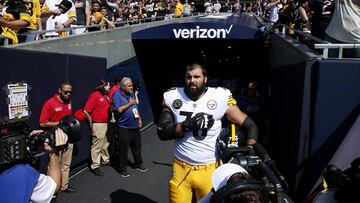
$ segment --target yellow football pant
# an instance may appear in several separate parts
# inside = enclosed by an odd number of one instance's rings
[[[173,173],[172,177],[169,182],[169,193],[170,203],[191,203],[193,194],[193,192],[195,196],[197,201],[201,199],[211,191],[212,185],[211,181],[211,177],[216,167],[216,163],[211,163],[207,165],[191,165],[187,163],[174,158],[173,167]]]

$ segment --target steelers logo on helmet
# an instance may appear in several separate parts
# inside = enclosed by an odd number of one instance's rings
[[[182,106],[183,105],[181,100],[179,99],[177,99],[173,101],[172,106],[176,109],[180,109]]]
[[[210,110],[214,110],[217,106],[217,105],[216,101],[212,100],[211,100],[207,102],[207,106]]]

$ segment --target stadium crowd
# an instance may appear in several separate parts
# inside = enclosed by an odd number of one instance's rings
[[[104,29],[112,29],[116,27],[157,20],[169,19],[174,17],[189,16],[196,12],[214,13],[227,12],[238,14],[242,12],[247,12],[256,14],[272,25],[281,23],[287,25],[291,28],[309,33],[321,39],[325,39],[325,31],[331,20],[335,9],[335,0],[265,0],[243,1],[238,0],[232,1],[207,0],[202,4],[191,2],[187,0],[1,0],[0,3],[1,16],[0,21],[1,27],[2,45],[5,38],[9,39],[9,44],[15,44],[21,42],[28,42],[39,39],[45,38],[60,37],[94,31]],[[289,29],[288,34],[294,36],[295,34],[293,30]],[[359,8],[354,8],[355,16]],[[47,31],[43,33],[35,32],[43,30]],[[358,12],[356,16],[351,17],[359,18]]]

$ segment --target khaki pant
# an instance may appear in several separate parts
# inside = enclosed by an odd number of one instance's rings
[[[170,203],[190,203],[192,200],[193,192],[195,196],[197,201],[207,195],[211,190],[212,186],[211,177],[216,167],[216,163],[210,163],[206,165],[198,165],[194,166],[187,163],[174,158],[173,167],[173,174],[169,182],[169,195]]]
[[[109,154],[107,149],[109,145],[108,141],[107,140],[106,133],[108,128],[108,124],[106,123],[93,123],[92,128],[92,136],[91,157],[92,161],[91,168],[92,169],[98,168],[101,164],[101,159],[104,163],[108,163],[109,161]]]
[[[67,148],[66,148],[60,152],[60,165],[62,177],[62,182],[61,191],[65,190],[68,188],[69,182],[69,174],[72,158],[73,148],[73,144],[69,144]]]

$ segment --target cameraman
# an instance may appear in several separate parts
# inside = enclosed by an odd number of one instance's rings
[[[54,194],[59,193],[61,186],[61,173],[59,161],[59,147],[65,145],[68,139],[67,135],[60,129],[55,130],[55,148],[53,148],[48,144],[49,140],[47,138],[44,143],[44,149],[49,155],[48,175],[41,174],[28,164],[18,164],[0,173],[0,202],[42,202],[40,203],[50,202]],[[30,136],[35,136],[43,131],[39,130],[31,132]]]
[[[239,181],[239,185],[241,180],[245,185],[247,181],[254,180],[248,173],[244,168],[239,165],[231,163],[227,163],[218,167],[214,172],[212,176],[212,183],[213,187],[211,191],[203,198],[196,203],[209,203],[212,196],[218,191],[229,183],[233,183]],[[270,201],[268,195],[258,190],[250,189],[246,189],[242,190],[239,190],[225,197],[224,202],[227,203],[231,202],[244,203],[269,203]]]

